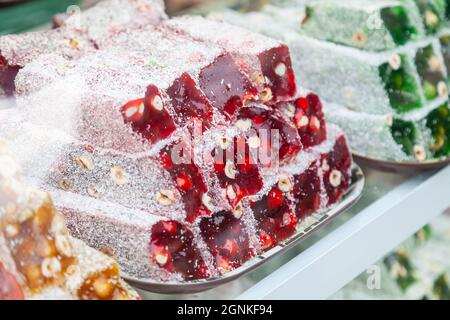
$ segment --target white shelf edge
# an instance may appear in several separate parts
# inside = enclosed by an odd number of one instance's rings
[[[442,187],[450,185],[450,166],[434,174],[430,173],[419,175],[408,180],[371,205],[341,226],[236,298],[240,300],[255,299],[327,299],[405,240],[415,232],[439,215],[450,206],[450,187]]]

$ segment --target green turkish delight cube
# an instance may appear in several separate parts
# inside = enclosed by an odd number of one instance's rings
[[[335,0],[331,1],[321,1],[306,6],[302,27],[303,32],[318,39],[324,40],[371,51],[381,51],[394,48],[420,38],[424,35],[424,30],[419,15],[414,14],[414,10],[408,10],[408,6],[396,1],[388,1],[352,0],[340,1]]]
[[[443,104],[443,105],[429,113],[425,120],[425,126],[431,131],[432,139],[429,147],[433,157],[438,158],[445,157],[450,155],[450,112],[449,108],[447,104]]]
[[[441,29],[443,25],[446,18],[447,0],[403,0],[406,1],[413,1],[417,7],[420,13],[427,34],[434,34]]]
[[[379,73],[389,98],[392,108],[400,113],[409,111],[415,109],[420,108],[422,104],[419,88],[415,75],[411,72],[406,55],[394,55],[389,62],[386,62],[379,66]],[[398,67],[395,65],[397,60],[401,62]]]
[[[447,83],[450,84],[450,31],[446,33],[441,35],[439,39],[440,40],[441,50],[444,62],[444,64],[447,76]]]
[[[448,91],[447,82],[445,76],[444,63],[443,59],[439,45],[433,42],[432,44],[419,48],[416,53],[415,60],[416,67],[423,87],[425,98],[429,101],[433,100],[438,97],[448,97]],[[434,43],[437,46],[433,46]]]

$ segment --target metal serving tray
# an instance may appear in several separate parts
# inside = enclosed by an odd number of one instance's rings
[[[362,165],[385,171],[401,173],[414,173],[426,171],[431,170],[435,170],[443,168],[450,164],[450,157],[442,159],[423,161],[425,162],[407,162],[383,160],[362,156],[357,154],[353,154],[354,160]]]
[[[236,279],[254,270],[280,254],[294,246],[314,233],[320,228],[328,223],[338,216],[354,204],[360,199],[365,183],[365,178],[361,169],[358,165],[354,164],[352,171],[351,185],[338,203],[331,208],[316,214],[309,218],[298,226],[296,234],[289,239],[279,244],[275,247],[268,251],[255,257],[238,268],[219,277],[207,279],[181,282],[163,282],[152,279],[142,279],[124,275],[124,279],[133,286],[148,291],[167,294],[194,293],[208,290]]]

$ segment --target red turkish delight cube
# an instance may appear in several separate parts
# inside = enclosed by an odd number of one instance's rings
[[[179,33],[187,35],[193,39],[207,43],[218,45],[233,55],[232,56],[246,72],[249,77],[261,91],[260,97],[262,102],[291,97],[295,94],[296,86],[289,49],[286,45],[275,40],[225,23],[211,20],[200,17],[180,17],[164,21],[162,25]]]
[[[297,224],[297,218],[292,207],[292,201],[289,195],[290,188],[286,190],[286,186],[291,185],[288,177],[283,177],[279,184],[274,186],[267,195],[265,195],[259,200],[255,202],[251,202],[251,206],[257,223],[257,229],[259,230],[261,249],[266,250],[276,246],[280,241],[283,241],[289,238],[295,233]],[[281,189],[285,190],[284,193]]]
[[[182,142],[178,142],[178,145],[171,144],[160,151],[160,161],[165,170],[169,172],[173,181],[181,196],[187,213],[186,220],[191,223],[195,221],[197,217],[210,216],[212,212],[208,209],[209,203],[208,188],[202,173],[198,166],[194,162],[192,153],[189,151],[190,147],[186,144],[181,146]],[[176,147],[182,146],[182,152],[190,154],[180,155]],[[179,161],[186,157],[187,161]]]
[[[263,182],[257,162],[252,155],[249,144],[244,136],[229,136],[225,134],[217,137],[217,144],[211,153],[213,161],[213,174],[217,179],[221,188],[225,191],[226,197],[229,203],[233,209],[239,206],[242,199],[247,196],[254,195],[260,191],[263,185]]]
[[[208,66],[202,69],[199,75],[199,79],[200,85],[203,91],[214,105],[217,108],[228,117],[232,117],[238,109],[245,105],[248,101],[252,100],[257,95],[257,91],[250,81],[240,70],[230,55],[226,54],[220,56],[212,63]]]
[[[341,134],[338,135],[330,152],[326,154],[323,154],[321,159],[322,163],[321,165],[323,173],[323,181],[328,199],[328,206],[332,205],[340,199],[349,186],[351,177],[350,172],[352,164],[352,157],[345,135]]]
[[[194,235],[191,230],[177,222],[173,221],[162,221],[152,226],[152,233],[150,245],[150,255],[154,262],[161,267],[172,273],[176,272],[183,275],[184,279],[189,280],[204,279],[212,276],[202,257],[199,250],[195,245]]]
[[[253,129],[251,133],[259,136],[259,154],[272,160],[270,164],[274,162],[281,163],[287,162],[294,158],[303,148],[301,141],[296,128],[291,123],[287,121],[276,111],[262,105],[254,105],[254,106],[243,108],[239,111],[237,125],[247,131]],[[274,143],[271,138],[279,140]]]
[[[318,173],[318,161],[314,161],[309,168],[302,173],[294,176],[294,186],[292,192],[295,204],[295,210],[297,218],[301,220],[317,212],[321,207],[322,192],[321,187],[321,180]]]
[[[310,93],[305,96],[301,96],[291,100],[279,102],[274,105],[274,108],[279,110],[292,121],[297,128],[300,135],[303,146],[307,148],[318,145],[326,140],[327,136],[326,124],[321,102],[319,98],[316,94]]]
[[[200,223],[200,228],[202,237],[209,249],[212,255],[215,259],[215,265],[220,273],[226,273],[240,266],[254,256],[254,252],[250,247],[250,242],[247,227],[241,218],[230,212],[223,211],[214,214],[212,217],[202,219]]]

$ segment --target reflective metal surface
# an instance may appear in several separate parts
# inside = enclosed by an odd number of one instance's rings
[[[355,160],[362,165],[364,165],[382,170],[393,172],[412,172],[410,173],[439,169],[444,167],[450,164],[450,157],[442,159],[433,160],[429,160],[422,162],[404,162],[383,160],[375,159],[363,156],[357,154],[353,154]]]

